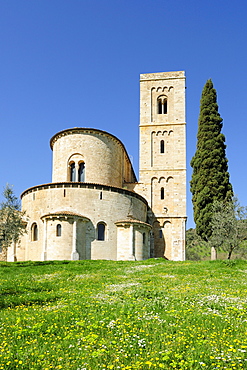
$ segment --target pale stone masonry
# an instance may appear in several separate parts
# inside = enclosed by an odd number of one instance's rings
[[[164,73],[142,74],[140,84],[140,167],[139,182],[137,182],[129,157],[123,144],[118,138],[102,130],[78,127],[61,131],[52,137],[50,143],[53,154],[52,182],[27,189],[22,195],[22,207],[26,212],[27,233],[22,237],[19,244],[8,250],[8,260],[64,260],[87,259],[138,260],[154,257],[163,257],[173,260],[185,260],[186,187],[185,140],[185,72],[166,72]]]
[[[153,227],[154,238],[150,253],[154,256],[163,256],[172,260],[185,260],[185,233],[186,211],[186,151],[185,122],[185,75],[183,71],[145,74],[140,75],[140,157],[139,180],[136,190],[145,197],[150,207],[149,220]]]

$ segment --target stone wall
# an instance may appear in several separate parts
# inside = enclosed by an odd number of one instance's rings
[[[6,261],[7,259],[7,249],[4,247],[0,247],[0,261]]]
[[[131,182],[135,181],[135,176],[127,153],[122,143],[114,136],[100,130],[79,128],[73,129],[65,130],[55,135],[51,140],[51,147],[53,150],[53,171],[52,182],[61,182],[70,181],[70,164],[74,162],[77,170],[80,163],[84,163],[85,167],[85,177],[84,181],[87,182],[122,187],[124,182]]]
[[[141,75],[140,88],[140,176],[139,184],[135,185],[135,191],[144,196],[147,200],[151,209],[152,214],[149,220],[153,225],[154,241],[154,257],[164,256],[169,259],[184,260],[185,238],[186,201],[186,148],[185,125],[185,76],[183,71],[171,72]]]
[[[99,259],[117,259],[117,227],[114,222],[131,217],[146,223],[147,217],[147,205],[144,199],[139,195],[124,189],[117,188],[84,183],[53,183],[35,187],[24,192],[22,198],[22,206],[26,213],[27,218],[29,219],[27,227],[28,233],[22,237],[21,247],[17,249],[18,260],[63,259],[71,259],[73,251],[73,238],[76,238],[76,249],[79,255],[78,258]],[[97,224],[103,222],[106,226],[106,237],[104,241],[97,240]],[[34,223],[38,225],[38,240],[32,240],[32,235],[31,230]],[[62,227],[62,237],[56,237],[56,226],[59,222]],[[77,221],[76,231],[73,232],[73,225],[76,219]],[[45,247],[45,239],[48,240]],[[45,258],[42,257],[45,251]]]

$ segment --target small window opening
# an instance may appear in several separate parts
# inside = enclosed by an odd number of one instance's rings
[[[35,193],[33,193],[33,200],[35,200]]]
[[[101,190],[100,195],[100,200],[102,200],[103,199],[102,192]]]
[[[32,226],[31,231],[31,240],[33,241],[37,241],[38,239],[38,227],[36,223],[35,222]]]
[[[103,223],[99,223],[97,227],[97,240],[104,241],[105,239],[105,224]]]
[[[66,197],[66,189],[64,189],[64,191],[63,196]]]
[[[157,113],[160,114],[167,114],[167,97],[164,96],[160,96],[157,100]]]
[[[74,162],[70,164],[70,181],[75,182],[76,180],[75,164]]]
[[[146,243],[146,233],[144,231],[143,236],[143,245],[147,244]]]
[[[167,114],[167,100],[166,98],[163,102],[163,114]]]
[[[164,199],[164,189],[162,186],[160,194],[161,199]]]
[[[84,163],[80,163],[79,165],[78,174],[78,180],[79,182],[83,182],[85,181],[84,177],[85,179],[85,165]]]
[[[57,237],[61,237],[61,234],[62,228],[61,224],[57,224],[56,229],[56,235]]]
[[[159,238],[163,238],[163,233],[161,228],[159,231]]]
[[[161,140],[160,145],[160,153],[164,153],[164,140]]]
[[[160,98],[158,101],[158,114],[162,114],[162,102]]]

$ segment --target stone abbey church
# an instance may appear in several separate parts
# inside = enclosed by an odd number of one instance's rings
[[[52,182],[31,187],[22,193],[22,207],[26,212],[27,233],[23,235],[18,245],[9,248],[7,257],[8,261],[37,260],[69,260],[86,259],[141,260],[153,257],[164,257],[171,260],[185,260],[186,188],[186,167],[185,154],[186,150],[185,127],[185,75],[183,71],[145,74],[140,75],[140,165],[139,182],[134,172],[127,152],[122,142],[111,134],[101,130],[89,128],[70,128],[57,133],[50,139],[50,145],[53,152],[53,167]]]

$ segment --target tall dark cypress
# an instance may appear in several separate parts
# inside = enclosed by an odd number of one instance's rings
[[[233,192],[229,179],[228,168],[226,154],[225,136],[221,133],[222,125],[222,119],[218,113],[217,96],[216,91],[210,78],[206,83],[203,89],[200,105],[200,113],[198,122],[197,149],[195,154],[191,161],[191,165],[193,169],[192,179],[190,183],[192,195],[193,208],[197,234],[201,236],[204,240],[208,240],[212,232],[211,226],[212,208],[212,204],[214,200],[222,201],[224,200],[232,200]]]

